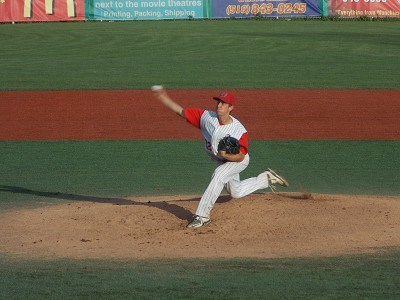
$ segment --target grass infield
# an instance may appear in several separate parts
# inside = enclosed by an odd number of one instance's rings
[[[161,83],[170,88],[222,89],[226,88],[317,89],[395,89],[399,87],[400,67],[398,52],[400,42],[398,35],[399,21],[385,22],[341,22],[317,20],[299,21],[220,20],[215,21],[103,22],[12,24],[0,24],[0,67],[0,90],[130,89],[148,89],[151,85]]]
[[[207,186],[215,166],[202,151],[202,141],[37,141],[2,141],[0,145],[2,171],[0,175],[0,210],[20,206],[35,206],[40,201],[54,202],[84,199],[91,196],[98,197],[188,194],[201,194]],[[287,191],[304,191],[322,193],[336,193],[394,195],[400,194],[400,186],[396,183],[400,182],[400,141],[251,141],[251,161],[249,166],[242,174],[242,178],[251,177],[257,175],[269,167],[282,173],[291,184]]]

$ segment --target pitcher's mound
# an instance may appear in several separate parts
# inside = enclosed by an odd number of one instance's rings
[[[91,197],[58,205],[45,205],[41,208],[10,211],[0,213],[0,253],[30,257],[108,258],[189,258],[193,257],[216,258],[250,257],[263,258],[302,256],[329,256],[343,254],[376,252],[388,247],[400,247],[400,197],[329,195],[302,193],[252,194],[242,199],[231,199],[227,196],[220,197],[212,212],[212,223],[206,227],[188,230],[185,226],[195,212],[200,196],[172,196],[145,198],[101,198]]]

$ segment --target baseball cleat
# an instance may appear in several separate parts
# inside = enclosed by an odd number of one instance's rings
[[[288,187],[289,185],[287,181],[281,176],[276,173],[276,172],[269,168],[268,167],[268,171],[266,171],[269,183],[269,186],[273,193],[274,191],[275,193],[276,189],[275,184],[277,184],[284,187]]]
[[[195,228],[204,226],[208,225],[211,221],[210,218],[198,216],[199,215],[195,215],[193,221],[187,225],[187,228]]]

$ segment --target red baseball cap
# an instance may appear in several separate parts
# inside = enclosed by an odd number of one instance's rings
[[[213,97],[214,100],[218,100],[232,105],[235,105],[235,100],[233,96],[230,92],[224,91],[218,96],[217,97]]]

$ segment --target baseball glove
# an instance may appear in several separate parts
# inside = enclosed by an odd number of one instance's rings
[[[227,136],[220,140],[220,141],[218,145],[218,151],[220,151],[222,150],[229,154],[238,154],[240,150],[240,145],[239,141],[235,138],[230,136]]]

